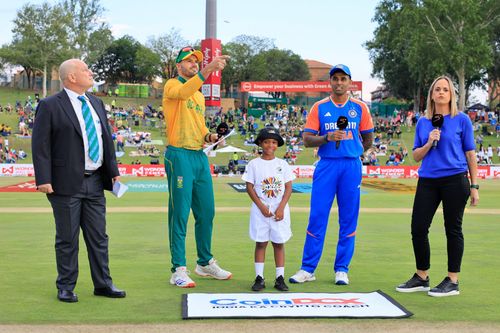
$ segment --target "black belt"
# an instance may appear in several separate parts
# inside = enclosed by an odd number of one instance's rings
[[[84,172],[84,176],[87,177],[91,176],[99,171],[99,169],[95,169],[97,170],[85,170]]]

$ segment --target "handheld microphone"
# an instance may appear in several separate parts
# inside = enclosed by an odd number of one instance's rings
[[[434,114],[431,121],[432,122],[432,126],[436,129],[440,129],[442,127],[444,120],[444,118],[442,114]],[[434,140],[432,144],[432,148],[435,149],[437,148],[438,140]]]
[[[346,129],[348,125],[348,121],[347,117],[343,116],[339,116],[339,117],[337,120],[337,126],[338,130],[344,130]],[[336,141],[336,149],[339,149],[340,145],[340,141]]]
[[[226,122],[221,122],[217,127],[216,132],[218,135],[218,140],[220,139],[229,133],[229,127]],[[216,145],[215,147],[214,145],[214,150],[216,149],[218,145]]]

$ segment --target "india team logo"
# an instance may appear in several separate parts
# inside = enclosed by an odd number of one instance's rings
[[[270,177],[268,178],[263,180],[261,184],[262,188],[262,193],[265,197],[270,198],[277,198],[282,189],[283,185],[282,181],[274,177]]]
[[[357,112],[353,109],[349,110],[348,114],[351,118],[355,118],[357,116]]]

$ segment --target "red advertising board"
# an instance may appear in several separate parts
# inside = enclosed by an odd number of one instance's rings
[[[118,166],[119,172],[121,176],[126,176],[147,177],[165,177],[165,172],[164,165],[125,165],[123,164]]]
[[[363,177],[414,178],[418,178],[418,166],[363,166]],[[132,165],[122,164],[118,166],[121,176],[146,177],[165,177],[164,165]],[[0,176],[19,176],[30,177],[34,176],[34,169],[32,164],[0,164]],[[482,179],[493,178],[500,178],[500,165],[482,165],[478,167],[477,176]],[[313,175],[315,167],[310,165],[293,165],[292,170],[297,178],[309,178]],[[34,183],[28,182],[11,186],[19,188],[21,192],[34,187]],[[213,176],[213,167],[211,164],[211,169]]]
[[[206,106],[220,106],[221,92],[221,72],[219,71],[214,72],[207,78],[202,86],[202,92],[205,97],[205,102]],[[222,55],[222,48],[221,41],[216,39],[204,39],[201,43],[201,52],[203,53],[203,57],[202,68],[206,66],[216,57]]]
[[[332,89],[328,81],[259,81],[255,81],[251,82],[241,82],[240,89],[243,92],[259,91],[268,92],[328,92]],[[362,91],[362,81],[352,81],[352,84],[350,88],[351,91]]]

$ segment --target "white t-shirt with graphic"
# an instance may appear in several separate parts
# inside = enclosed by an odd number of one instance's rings
[[[257,158],[249,162],[241,179],[253,184],[255,192],[262,202],[274,213],[282,200],[285,190],[285,184],[290,181],[294,180],[295,176],[287,162],[278,158],[271,160],[265,160],[261,158]],[[270,240],[275,243],[284,243],[291,237],[290,218],[290,213],[288,203],[284,210],[284,217],[282,221],[275,221],[274,217],[266,218],[261,212],[255,203],[252,203],[250,218],[250,238],[255,241],[262,242]]]

